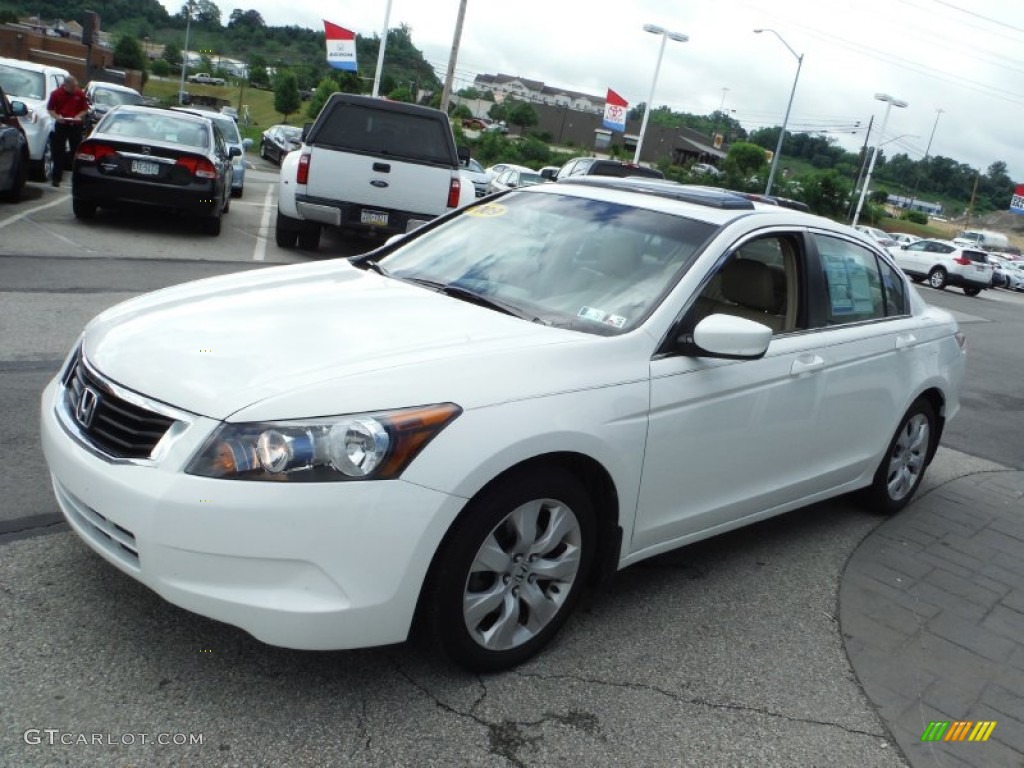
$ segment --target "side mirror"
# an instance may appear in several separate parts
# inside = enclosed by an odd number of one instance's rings
[[[457,150],[457,154],[460,164],[467,165],[470,158],[470,149],[467,147],[458,147]]]
[[[23,102],[15,100],[10,102],[11,114],[16,117],[26,117],[29,113],[27,105]]]
[[[245,151],[251,148],[253,144],[253,140],[250,138],[244,138],[242,142],[242,145]]]
[[[705,318],[698,323],[691,334],[686,334],[676,339],[679,349],[683,354],[730,359],[757,359],[763,357],[766,352],[772,337],[772,330],[767,326],[745,318],[722,314],[714,314]]]
[[[302,143],[305,144],[307,140],[308,135],[312,126],[312,122],[306,122],[303,126],[301,137]]]
[[[236,146],[231,146],[228,153],[230,158],[242,156],[243,152],[241,148]]]
[[[547,180],[554,181],[557,174],[557,169],[550,169],[546,168],[541,171],[541,176]]]

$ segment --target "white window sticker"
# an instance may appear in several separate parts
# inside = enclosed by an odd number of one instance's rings
[[[617,328],[623,328],[627,321],[625,317],[611,314],[603,310],[584,306],[578,311],[578,316],[585,319]]]

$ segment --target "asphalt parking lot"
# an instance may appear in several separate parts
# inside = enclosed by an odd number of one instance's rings
[[[157,214],[105,214],[85,225],[74,220],[67,189],[31,184],[22,204],[0,207],[0,400],[4,415],[0,443],[9,468],[0,478],[0,631],[5,646],[5,673],[0,678],[0,765],[421,766],[822,766],[904,766],[910,763],[853,672],[839,624],[838,598],[844,566],[860,542],[884,521],[842,499],[808,508],[639,564],[587,599],[550,649],[515,671],[489,676],[467,675],[409,645],[350,652],[301,653],[264,646],[239,630],[176,609],[92,554],[60,521],[37,442],[38,396],[89,316],[123,299],[181,281],[249,268],[357,253],[375,242],[330,236],[315,256],[277,248],[272,237],[275,169],[255,159],[244,198],[233,202],[222,236],[214,239]],[[920,495],[956,478],[1002,467],[1024,469],[1024,447],[1018,437],[1022,410],[1024,294],[989,291],[976,298],[921,288],[926,299],[955,311],[968,337],[970,360],[962,414],[951,424]],[[912,764],[961,765],[959,756],[938,750]]]

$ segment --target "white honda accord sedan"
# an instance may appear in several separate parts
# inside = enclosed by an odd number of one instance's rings
[[[913,496],[958,401],[965,365],[964,340],[952,316],[925,303],[883,250],[829,220],[716,190],[655,180],[594,178],[541,185],[478,202],[362,257],[274,268],[184,284],[128,301],[93,319],[42,396],[42,439],[58,502],[72,528],[102,557],[179,607],[238,626],[269,644],[299,649],[345,649],[404,641],[415,627],[466,668],[489,671],[520,663],[551,640],[588,584],[644,558],[852,490],[880,513],[896,512]]]

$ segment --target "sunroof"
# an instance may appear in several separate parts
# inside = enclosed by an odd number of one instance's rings
[[[558,180],[559,184],[578,184],[639,192],[714,208],[730,210],[753,210],[755,207],[752,201],[734,192],[718,188],[679,184],[673,181],[635,177],[617,178],[593,176],[589,177],[579,176]]]

